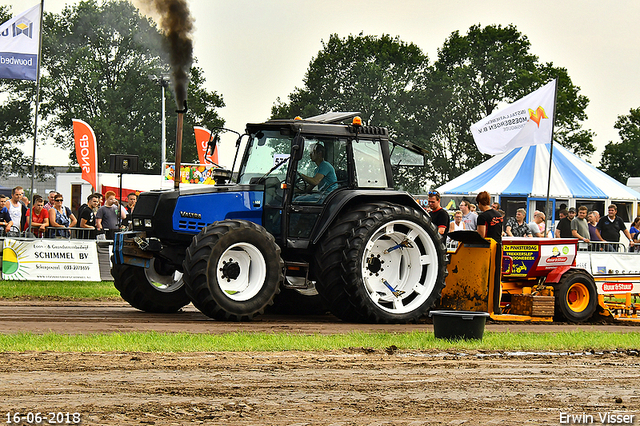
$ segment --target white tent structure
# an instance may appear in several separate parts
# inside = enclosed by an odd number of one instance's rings
[[[549,177],[550,144],[517,148],[494,157],[438,188],[440,194],[452,196],[465,196],[470,199],[480,192],[487,191],[499,201],[509,216],[513,214],[507,208],[508,203],[515,203],[521,208],[526,199],[525,207],[530,215],[536,209],[541,210],[547,195],[547,188]],[[571,207],[586,205],[591,209],[596,209],[605,214],[607,205],[613,203],[617,205],[620,214],[622,206],[628,213],[620,215],[626,219],[637,214],[640,193],[620,183],[595,167],[556,143],[553,150],[549,196],[555,211],[564,206]]]

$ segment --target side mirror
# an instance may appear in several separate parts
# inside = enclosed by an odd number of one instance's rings
[[[304,148],[304,144],[305,140],[303,136],[298,135],[294,137],[294,138],[292,146],[292,157],[297,161],[298,161],[303,158]]]

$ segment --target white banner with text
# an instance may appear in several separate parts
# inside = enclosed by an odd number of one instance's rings
[[[45,239],[28,240],[14,239],[4,239],[2,251],[2,280],[42,280],[65,281],[101,281],[99,265],[96,240],[67,240]]]

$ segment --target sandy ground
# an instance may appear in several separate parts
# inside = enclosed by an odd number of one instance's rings
[[[37,301],[0,299],[0,333],[32,332],[41,333],[51,331],[61,333],[96,333],[142,331],[211,333],[225,333],[237,331],[250,332],[277,332],[319,334],[347,333],[352,331],[383,332],[433,331],[432,325],[427,323],[411,324],[353,324],[343,322],[331,315],[306,316],[262,315],[249,322],[225,322],[215,321],[203,315],[190,304],[176,314],[150,314],[135,309],[123,301]],[[490,321],[486,327],[486,331],[521,331],[538,332],[584,330],[590,330],[624,332],[640,331],[640,322],[608,324],[602,323],[570,324],[564,323],[507,323]]]
[[[6,424],[13,414],[42,413],[46,424],[78,420],[87,425],[439,425],[548,425],[569,424],[563,416],[574,415],[601,425],[600,417],[610,413],[640,425],[640,395],[637,376],[640,369],[640,357],[637,351],[572,354],[447,353],[396,350],[373,351],[362,348],[328,352],[224,353],[114,353],[0,352],[0,422]],[[267,316],[249,323],[222,323],[209,320],[190,307],[176,315],[149,315],[137,311],[120,302],[18,302],[0,301],[0,332],[32,331],[38,333],[50,330],[69,333],[104,332],[150,329],[162,331],[222,332],[239,330],[335,333],[362,330],[406,331],[413,329],[430,330],[431,325],[385,326],[344,324],[329,316],[302,318]],[[578,329],[637,331],[637,326],[588,324],[583,326],[561,325],[488,324],[487,330],[524,329],[539,331]]]
[[[640,409],[637,381],[640,359],[636,353],[610,353],[594,355],[572,355],[489,356],[408,352],[373,352],[353,350],[344,352],[216,353],[162,354],[132,353],[4,353],[0,355],[0,413],[78,413],[83,425],[171,425],[194,424],[237,425],[560,425],[562,413],[593,416],[597,425],[599,414],[634,415],[634,424],[638,424]]]

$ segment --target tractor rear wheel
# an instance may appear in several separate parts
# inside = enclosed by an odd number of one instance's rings
[[[346,321],[378,323],[401,323],[414,322],[426,314],[440,296],[445,281],[447,261],[446,250],[434,226],[426,214],[418,209],[385,202],[358,205],[339,218],[320,243],[315,262],[318,292],[326,299],[333,314]]]
[[[149,268],[143,268],[138,266],[113,264],[111,271],[116,289],[120,292],[122,298],[135,308],[152,313],[174,313],[191,301],[186,294],[182,274],[174,270],[167,270],[158,259],[153,259]]]
[[[280,256],[280,250],[273,237],[261,226],[244,220],[225,220],[209,225],[196,236],[187,250],[183,264],[186,292],[196,308],[209,317],[220,320],[247,320],[264,311],[265,307],[272,304],[274,297],[279,291],[279,286],[284,278],[284,264]]]
[[[555,295],[556,313],[568,321],[578,323],[588,320],[594,313],[597,307],[597,287],[592,277],[588,273],[578,271],[572,273],[566,274],[561,278]]]

